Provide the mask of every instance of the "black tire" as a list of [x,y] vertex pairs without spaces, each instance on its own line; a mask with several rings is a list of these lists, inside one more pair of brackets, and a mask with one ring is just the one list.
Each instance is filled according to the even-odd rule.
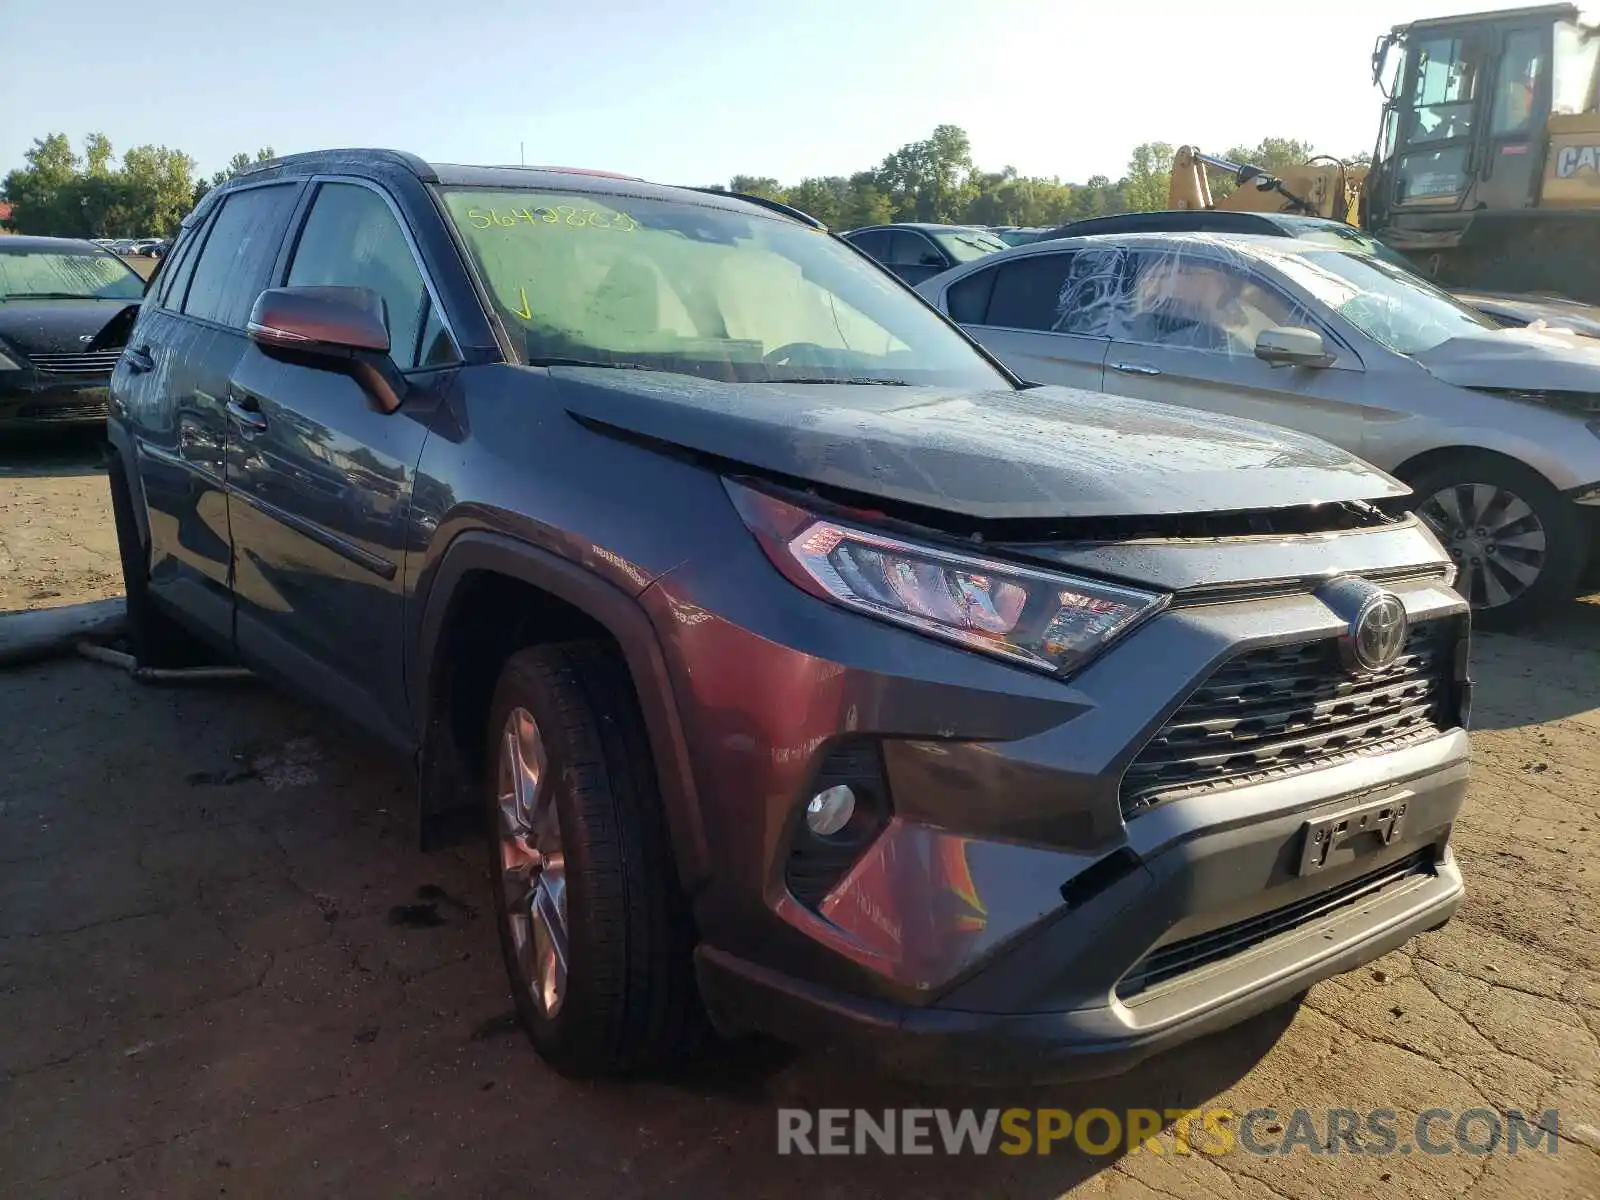
[[[541,1057],[562,1073],[576,1077],[620,1077],[655,1071],[685,1062],[701,1049],[707,1029],[691,964],[695,935],[690,908],[677,879],[647,735],[626,667],[611,649],[598,643],[573,642],[522,649],[505,662],[490,711],[485,779],[491,884],[505,964],[520,1019]],[[544,750],[546,787],[556,788],[553,799],[564,861],[567,950],[564,996],[553,1014],[546,1011],[519,959],[502,876],[499,776],[503,734],[518,708],[532,715]]]
[[[1463,452],[1412,475],[1406,479],[1416,494],[1419,514],[1432,518],[1446,549],[1460,552],[1449,530],[1438,526],[1439,509],[1431,509],[1430,498],[1449,489],[1485,484],[1518,498],[1528,506],[1544,533],[1543,557],[1537,574],[1521,593],[1502,603],[1488,604],[1489,593],[1484,580],[1475,584],[1464,557],[1458,587],[1473,605],[1475,625],[1488,630],[1514,631],[1535,623],[1573,598],[1589,557],[1589,532],[1576,506],[1560,495],[1540,474],[1525,466],[1489,453]],[[1497,571],[1503,582],[1505,550],[1497,567],[1487,555],[1481,559],[1480,572]]]
[[149,551],[140,536],[123,467],[113,452],[108,471],[115,529],[124,584],[129,648],[140,665],[163,668],[192,666],[206,662],[209,657],[200,643],[165,613],[156,607],[149,593]]

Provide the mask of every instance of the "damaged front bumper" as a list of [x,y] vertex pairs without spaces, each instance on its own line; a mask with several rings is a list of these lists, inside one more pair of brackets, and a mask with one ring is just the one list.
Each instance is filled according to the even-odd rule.
[[103,424],[108,415],[110,374],[65,378],[50,376],[30,369],[0,370],[0,428],[21,428]]

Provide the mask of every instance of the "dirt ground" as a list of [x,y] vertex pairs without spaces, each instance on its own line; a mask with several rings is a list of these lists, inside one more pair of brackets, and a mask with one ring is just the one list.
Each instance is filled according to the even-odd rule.
[[[152,688],[88,661],[63,660],[0,674],[0,1196],[370,1195],[840,1198],[903,1196],[1324,1198],[1329,1197],[1600,1197],[1600,602],[1590,597],[1535,637],[1480,636],[1474,790],[1456,839],[1470,894],[1453,923],[1360,971],[1320,985],[1296,1011],[1280,1011],[1101,1083],[980,1094],[905,1086],[760,1043],[723,1049],[687,1079],[620,1086],[573,1085],[544,1068],[512,1024],[477,846],[423,856],[412,847],[404,769],[313,713],[259,686]],[[776,1108],[964,1107],[1393,1109],[1407,1119],[1424,1108],[1559,1111],[1557,1152],[1372,1156],[1306,1151],[1280,1156],[1151,1153],[1088,1156],[1062,1143],[1047,1157],[778,1157]],[[0,452],[0,612],[100,598],[119,589],[109,510],[91,446],[47,444]]]

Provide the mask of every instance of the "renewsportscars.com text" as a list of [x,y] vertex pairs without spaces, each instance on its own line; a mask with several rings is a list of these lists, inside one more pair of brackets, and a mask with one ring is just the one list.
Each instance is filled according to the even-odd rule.
[[1077,1113],[1064,1109],[778,1109],[778,1154],[782,1155],[955,1155],[1083,1153],[1096,1156],[1128,1153],[1229,1155],[1351,1154],[1371,1156],[1410,1155],[1557,1153],[1559,1111],[1550,1109],[1528,1118],[1519,1110],[1429,1108],[1410,1115],[1391,1109],[1225,1109],[1087,1109]]

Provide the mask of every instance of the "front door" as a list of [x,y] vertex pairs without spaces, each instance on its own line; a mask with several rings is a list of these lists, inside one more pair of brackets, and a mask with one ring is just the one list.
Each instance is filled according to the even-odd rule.
[[383,413],[354,379],[343,372],[281,361],[250,345],[231,374],[228,402],[236,437],[228,465],[229,509],[235,552],[238,641],[241,655],[330,700],[381,736],[403,743],[409,723],[403,682],[402,637],[405,529],[414,475],[447,366],[457,360],[399,217],[383,193],[358,182],[320,182],[287,267],[286,285],[339,284],[371,288],[385,301],[392,357],[411,382],[399,411]]
[[891,231],[887,264],[892,272],[909,284],[914,286],[949,268],[953,264],[930,238],[920,231],[908,229],[896,229]]
[[[1106,358],[1106,391],[1256,420],[1312,434],[1359,454],[1363,433],[1365,373],[1357,357],[1335,340],[1303,306],[1239,264],[1180,253],[1165,254],[1142,251],[1134,253],[1126,301]],[[1322,334],[1336,361],[1327,367],[1273,365],[1254,357],[1255,340],[1263,330],[1306,327]]]
[[1486,142],[1481,158],[1477,200],[1491,211],[1513,210],[1535,206],[1543,167],[1542,141],[1549,117],[1551,89],[1552,23],[1547,19],[1543,22],[1498,25]]

